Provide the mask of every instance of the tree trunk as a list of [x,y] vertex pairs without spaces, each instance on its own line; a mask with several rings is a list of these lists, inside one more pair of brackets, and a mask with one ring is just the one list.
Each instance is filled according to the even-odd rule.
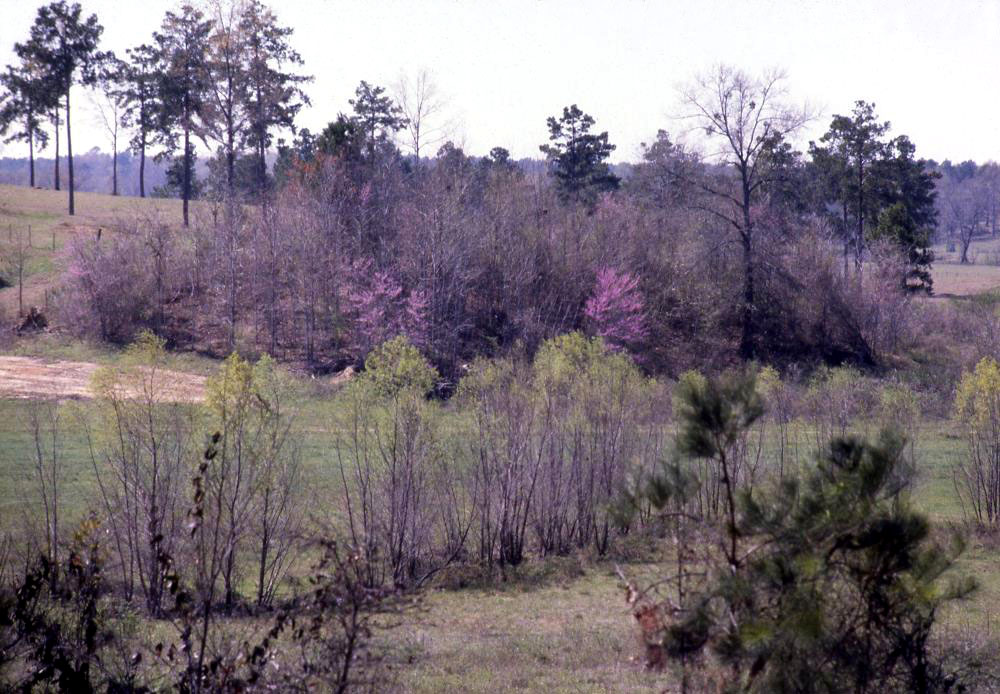
[[257,109],[257,123],[256,125],[257,135],[259,192],[263,206],[267,185],[266,178],[267,174],[265,158],[266,145],[267,127],[264,122],[263,111],[264,113],[262,89],[259,78],[256,85]]
[[741,336],[739,349],[742,359],[751,360],[755,357],[754,332],[754,309],[755,293],[754,278],[753,233],[750,206],[751,191],[747,177],[743,175],[743,200],[742,211],[744,227],[741,234],[744,259],[743,305],[741,311]]
[[117,135],[113,139],[113,185],[112,196],[118,196],[118,186],[117,163]]
[[71,135],[70,110],[70,90],[67,88],[66,97],[66,113],[67,119],[66,124],[67,152],[69,183],[68,198],[69,203],[68,208],[68,215],[75,215],[74,192],[74,174]]
[[146,152],[145,131],[143,131],[140,144],[140,157],[139,178],[140,198],[145,198],[144,179],[145,157]]
[[857,223],[855,245],[855,260],[856,270],[860,271],[862,261],[864,237],[864,165],[859,156],[858,177],[858,192]]
[[185,227],[189,226],[189,200],[191,192],[191,157],[189,135],[189,127],[185,123],[184,134],[183,176],[182,191],[183,219],[183,224]]
[[[34,129],[29,125],[28,133],[29,151],[29,186],[34,189],[35,186],[35,176],[34,153]],[[29,113],[29,123],[32,116]]]
[[265,586],[267,562],[269,554],[271,540],[269,530],[269,521],[270,489],[269,487],[264,490],[264,507],[262,517],[262,535],[259,560],[257,602],[258,606],[263,605],[265,594]]
[[60,191],[60,150],[59,125],[58,108],[57,108],[54,115],[55,137],[55,155],[54,178],[54,188],[56,191]]

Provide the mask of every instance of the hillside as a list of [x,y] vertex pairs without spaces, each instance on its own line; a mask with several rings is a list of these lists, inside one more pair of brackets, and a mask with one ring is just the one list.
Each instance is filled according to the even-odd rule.
[[99,229],[103,235],[122,220],[157,215],[169,220],[180,220],[180,200],[129,197],[78,191],[75,195],[76,215],[67,215],[67,192],[2,184],[0,188],[0,274],[6,286],[0,289],[0,315],[6,315],[11,321],[18,308],[17,268],[19,249],[23,249],[25,260],[23,269],[24,285],[24,307],[36,306],[44,311],[49,292],[57,286],[59,275],[64,270],[59,253],[69,238],[81,234],[96,235]]

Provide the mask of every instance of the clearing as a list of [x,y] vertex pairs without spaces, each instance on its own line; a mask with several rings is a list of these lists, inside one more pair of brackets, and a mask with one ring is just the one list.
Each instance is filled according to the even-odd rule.
[[[39,358],[18,356],[0,356],[0,398],[35,399],[82,399],[92,397],[90,385],[93,374],[101,367],[97,364],[86,362],[62,361],[45,361]],[[162,400],[172,402],[199,402],[204,398],[205,377],[171,370],[168,385],[162,389],[160,395]]]
[[932,267],[932,274],[934,285],[934,296],[943,298],[947,297],[968,296],[987,292],[1000,286],[1000,266],[990,265],[958,264],[935,262]]

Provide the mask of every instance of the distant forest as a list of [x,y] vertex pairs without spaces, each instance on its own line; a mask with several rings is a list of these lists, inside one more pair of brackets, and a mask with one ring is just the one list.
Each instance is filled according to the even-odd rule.
[[[112,155],[93,149],[88,152],[74,157],[76,189],[84,192],[112,193]],[[118,156],[119,180],[119,195],[139,196],[138,176],[139,158],[123,151]],[[0,157],[0,184],[24,185],[28,182],[29,162],[27,158]],[[36,187],[54,189],[54,158],[36,158]],[[162,187],[166,182],[166,164],[147,159],[145,173],[147,184],[153,188]],[[68,180],[67,163],[63,157],[60,163],[60,174],[62,182]]]

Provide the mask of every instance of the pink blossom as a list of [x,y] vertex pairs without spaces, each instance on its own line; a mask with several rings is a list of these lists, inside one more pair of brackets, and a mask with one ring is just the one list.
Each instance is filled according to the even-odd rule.
[[629,272],[619,272],[612,268],[604,267],[597,272],[593,295],[586,301],[584,313],[594,332],[603,338],[610,348],[618,350],[633,349],[647,337],[644,301],[638,286],[638,278]]
[[406,335],[416,346],[424,346],[428,330],[427,301],[423,293],[415,290],[404,295],[403,287],[391,274],[373,269],[369,260],[354,264],[346,294],[353,320],[353,344],[362,356],[379,344],[398,335]]

